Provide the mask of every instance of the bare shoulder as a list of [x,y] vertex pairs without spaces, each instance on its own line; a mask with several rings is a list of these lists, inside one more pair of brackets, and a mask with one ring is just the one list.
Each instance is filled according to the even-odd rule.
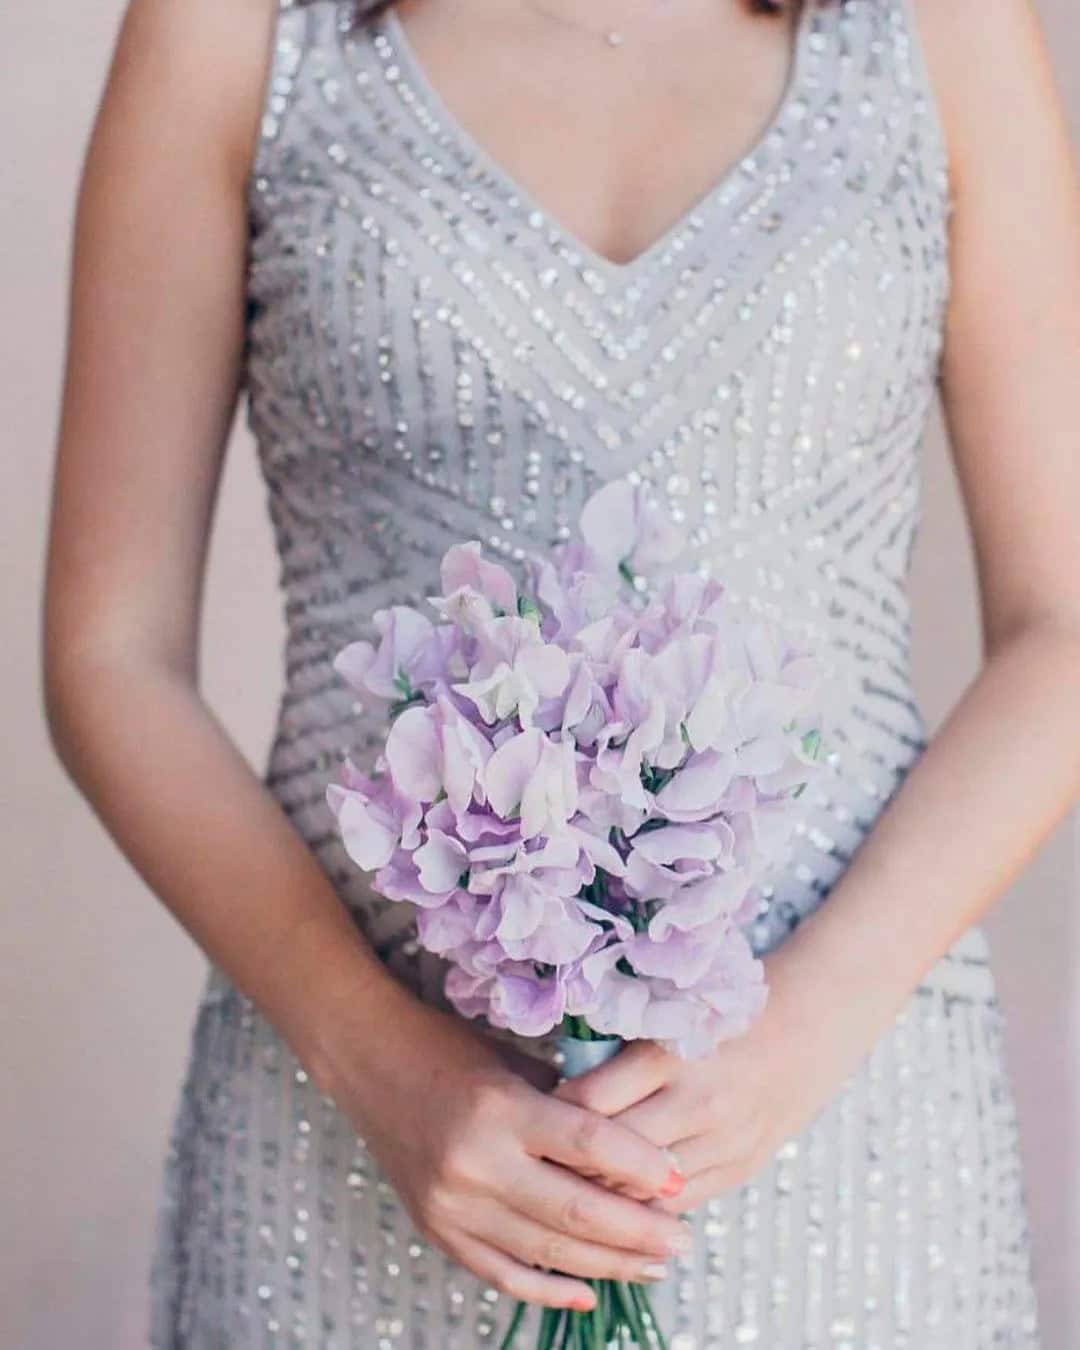
[[1046,37],[1034,0],[909,0],[942,116],[955,176],[961,186],[971,178],[975,162],[999,155],[1004,158],[1050,132],[1057,145],[1068,136]]
[[164,136],[163,150],[170,145],[179,149],[202,147],[203,156],[221,164],[233,176],[243,177],[251,163],[269,66],[273,31],[280,0],[129,0],[123,17],[98,118],[126,124],[134,141],[154,135]]

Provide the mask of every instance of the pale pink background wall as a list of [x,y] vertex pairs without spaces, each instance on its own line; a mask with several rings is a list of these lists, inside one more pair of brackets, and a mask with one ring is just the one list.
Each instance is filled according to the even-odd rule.
[[[0,992],[0,1350],[132,1350],[144,1344],[144,1280],[159,1167],[203,964],[200,954],[130,869],[54,762],[43,727],[37,683],[37,627],[44,525],[62,348],[70,214],[80,157],[121,8],[120,0],[5,0],[0,11],[0,49],[6,58],[0,112],[6,169],[0,203],[0,372],[6,443],[0,499],[3,760],[0,869],[4,910]],[[1080,835],[1073,820],[1063,827],[993,917],[1000,982],[1010,1022],[1011,1063],[1019,1095],[1048,1350],[1080,1346],[1077,1156],[1078,1041],[1076,913],[1080,878]],[[280,635],[270,540],[250,442],[238,432],[230,454],[213,544],[205,645],[204,692],[247,754],[262,766],[278,687]],[[917,561],[919,668],[926,709],[936,722],[972,673],[976,647],[971,568],[954,486],[939,436],[927,455],[926,514]],[[1073,0],[1042,0],[1071,113],[1080,127],[1080,20]]]

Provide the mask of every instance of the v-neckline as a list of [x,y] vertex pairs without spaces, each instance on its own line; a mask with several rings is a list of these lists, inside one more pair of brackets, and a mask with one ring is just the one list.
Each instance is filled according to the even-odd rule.
[[815,0],[802,0],[795,24],[786,76],[771,115],[745,150],[651,243],[626,260],[618,261],[594,249],[543,205],[464,124],[429,77],[393,4],[375,18],[403,70],[407,70],[428,108],[459,148],[483,167],[487,174],[506,193],[516,199],[525,212],[557,234],[595,270],[624,281],[647,269],[653,261],[659,258],[697,217],[707,214],[725,195],[743,167],[759,155],[783,123],[803,84],[808,32]]

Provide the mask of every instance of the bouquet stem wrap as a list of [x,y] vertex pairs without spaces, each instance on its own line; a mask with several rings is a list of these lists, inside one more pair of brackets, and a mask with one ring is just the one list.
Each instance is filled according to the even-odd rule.
[[[646,1289],[641,1284],[608,1280],[586,1280],[596,1295],[596,1307],[590,1312],[580,1312],[570,1309],[544,1308],[535,1350],[626,1350],[629,1346],[667,1350],[667,1344],[652,1310]],[[564,1078],[578,1077],[610,1060],[623,1048],[624,1040],[613,1036],[596,1037],[577,1019],[566,1018],[563,1025],[564,1033],[556,1039],[557,1063]],[[528,1303],[519,1301],[499,1350],[513,1350]],[[592,1039],[583,1039],[573,1031],[582,1031]]]

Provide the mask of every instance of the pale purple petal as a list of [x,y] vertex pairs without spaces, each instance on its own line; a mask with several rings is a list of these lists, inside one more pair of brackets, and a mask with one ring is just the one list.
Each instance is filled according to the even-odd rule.
[[754,880],[745,871],[737,870],[710,874],[679,889],[659,908],[650,922],[648,932],[652,940],[663,943],[673,931],[692,930],[713,922],[722,922],[725,927],[731,926],[742,912]]
[[439,737],[434,709],[419,706],[405,710],[393,723],[386,744],[386,760],[395,785],[402,791],[420,801],[434,801],[442,786],[439,770]]
[[398,844],[401,830],[382,804],[369,802],[360,793],[348,791],[332,783],[327,790],[327,800],[336,817],[338,827],[346,853],[363,871],[373,871],[387,864]]
[[537,768],[545,739],[538,730],[528,729],[508,739],[493,754],[487,764],[483,779],[488,802],[496,813],[505,819],[516,813],[529,780]]
[[544,738],[538,764],[523,785],[521,800],[521,826],[523,838],[529,839],[543,833],[551,834],[563,830],[576,809],[578,792],[573,742],[555,743]]
[[502,567],[483,559],[481,545],[477,540],[452,547],[444,555],[441,566],[441,579],[444,597],[464,587],[470,587],[482,595],[496,608],[508,614],[516,614],[518,599],[516,584],[510,574]]
[[[352,689],[359,693],[369,693],[367,682],[367,676],[376,659],[376,648],[368,641],[358,641],[348,645],[336,654],[332,662],[332,667]],[[393,691],[385,697],[395,697]]]
[[701,819],[717,811],[717,805],[728,788],[735,769],[735,755],[709,751],[702,754],[693,755],[675,772],[673,777],[656,795],[657,808],[666,818],[686,821]]
[[413,853],[423,888],[433,894],[449,892],[457,886],[462,873],[468,866],[468,857],[465,847],[457,840],[437,830],[432,830],[426,842]]

